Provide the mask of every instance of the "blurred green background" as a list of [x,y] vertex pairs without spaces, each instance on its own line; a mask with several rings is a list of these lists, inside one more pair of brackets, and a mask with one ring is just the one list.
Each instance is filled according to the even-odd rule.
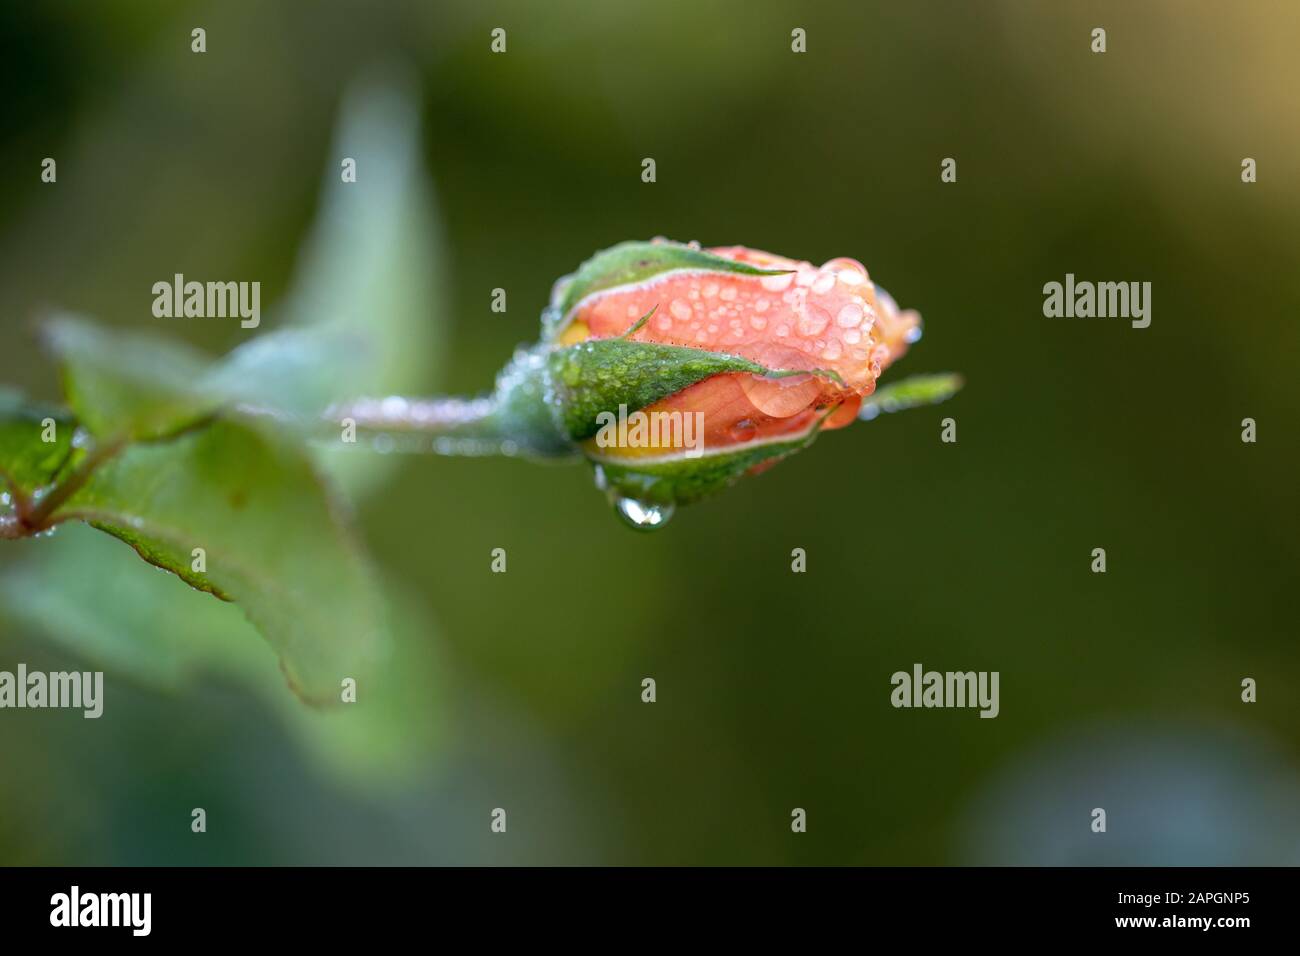
[[[404,457],[357,507],[356,524],[383,576],[408,654],[410,695],[355,722],[303,709],[284,688],[271,652],[237,612],[140,563],[124,545],[80,527],[0,547],[0,669],[105,669],[108,698],[98,722],[69,711],[0,711],[0,863],[1289,864],[1300,862],[1296,492],[1300,278],[1300,70],[1294,63],[1295,3],[655,3],[239,3],[6,4],[0,10],[0,72],[6,104],[0,154],[0,380],[57,399],[58,380],[31,333],[45,308],[72,308],[109,324],[175,335],[216,354],[245,340],[237,322],[154,320],[150,285],[171,276],[261,280],[266,331],[313,222],[344,92],[376,64],[410,72],[423,122],[420,143],[440,239],[421,280],[438,286],[422,303],[441,344],[417,391],[479,392],[517,344],[533,340],[552,283],[599,247],[653,235],[756,247],[817,262],[848,254],[926,323],[926,336],[891,373],[961,370],[969,385],[951,404],[855,425],[648,536],[621,527],[583,469],[514,462]],[[1001,714],[891,709],[889,676],[912,666],[1001,671]],[[1070,272],[1082,279],[1152,282],[1152,324],[1043,318],[1041,286]],[[54,546],[98,574],[122,565],[105,611],[79,574],[37,593],[29,575]],[[42,157],[58,158],[58,184],[39,182]],[[208,834],[190,833],[190,808],[208,810]],[[488,832],[493,807],[508,810],[508,834]],[[808,833],[790,833],[791,807],[808,810]],[[1089,573],[1092,548],[1107,549],[1109,573]],[[939,162],[957,158],[958,183],[940,184]],[[807,549],[808,574],[790,573],[791,548]],[[943,416],[957,419],[958,443],[939,443]],[[490,53],[489,31],[508,30],[508,53]],[[1108,834],[1088,832],[1096,806],[1109,812]],[[1108,30],[1108,53],[1089,52],[1094,26]],[[1259,703],[1239,701],[1245,676],[1259,681]],[[494,287],[508,289],[508,313],[488,310]],[[495,547],[509,553],[508,574],[488,572]],[[207,29],[207,54],[189,52],[193,27]],[[1245,416],[1258,420],[1258,444],[1239,441]],[[1259,183],[1240,182],[1245,156],[1258,160]],[[807,30],[808,53],[790,52],[792,28]],[[658,703],[640,703],[645,676],[657,679]],[[645,156],[656,158],[658,182],[640,182]]]

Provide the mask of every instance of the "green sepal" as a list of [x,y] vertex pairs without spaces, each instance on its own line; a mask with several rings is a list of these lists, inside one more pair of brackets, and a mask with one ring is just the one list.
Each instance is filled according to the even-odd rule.
[[628,241],[599,252],[583,263],[578,270],[558,283],[550,306],[543,315],[543,338],[552,339],[561,331],[574,307],[584,298],[592,293],[620,286],[644,282],[660,274],[676,270],[693,270],[758,275],[782,274],[790,270],[765,269],[726,258],[685,244],[669,242]]
[[599,432],[597,417],[601,412],[616,412],[624,404],[629,412],[641,409],[714,375],[729,372],[744,372],[763,375],[771,374],[769,369],[741,357],[685,347],[633,341],[625,338],[611,338],[586,342],[553,351],[547,358],[552,386],[551,400],[559,416],[562,431],[573,441],[583,441]]
[[605,459],[593,459],[594,464],[600,469],[606,491],[613,497],[632,498],[648,504],[667,505],[687,505],[718,493],[736,483],[757,465],[782,459],[809,446],[817,437],[823,417],[808,433],[794,440],[757,445],[736,451],[656,462],[638,463],[634,461],[618,462]]
[[963,377],[954,373],[932,373],[934,374],[915,375],[877,389],[871,397],[862,404],[857,418],[864,420],[873,420],[882,412],[889,413],[943,402],[955,395],[964,385]]

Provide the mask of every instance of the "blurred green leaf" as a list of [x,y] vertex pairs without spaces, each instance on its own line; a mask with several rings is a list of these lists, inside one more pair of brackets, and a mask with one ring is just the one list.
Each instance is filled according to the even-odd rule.
[[421,760],[431,760],[444,728],[429,640],[430,625],[405,606],[401,618],[414,622],[397,633],[391,653],[382,658],[371,677],[359,680],[357,703],[325,712],[303,707],[285,691],[271,651],[238,607],[177,584],[170,574],[149,573],[126,546],[97,531],[76,524],[59,527],[51,539],[34,544],[32,557],[0,576],[0,604],[11,621],[31,626],[107,670],[127,673],[180,694],[201,676],[234,679],[269,701],[327,765],[357,785],[375,786],[422,768]]
[[[360,83],[347,97],[323,180],[317,222],[302,251],[290,293],[277,311],[285,318],[281,328],[258,337],[233,351],[213,374],[210,384],[222,393],[306,419],[311,426],[328,405],[355,397],[427,391],[445,311],[439,278],[442,256],[430,185],[421,165],[420,124],[414,100],[400,80],[378,75]],[[341,158],[356,160],[356,182],[342,182]]]
[[[222,393],[297,418],[310,429],[328,405],[364,396],[434,391],[431,373],[437,363],[447,306],[442,279],[444,255],[432,189],[422,164],[419,117],[412,85],[404,77],[383,73],[360,80],[346,97],[322,181],[320,207],[314,229],[304,244],[289,294],[277,310],[285,324],[234,350],[213,373],[210,386]],[[339,443],[312,449],[330,476],[355,498],[375,488],[396,464]],[[356,182],[342,181],[342,158],[356,160]]]
[[105,330],[85,320],[63,315],[48,322],[44,329],[45,342],[60,365],[66,402],[81,424],[99,440],[156,440],[184,430],[214,412],[220,400],[203,385],[209,360],[185,346],[149,335]]

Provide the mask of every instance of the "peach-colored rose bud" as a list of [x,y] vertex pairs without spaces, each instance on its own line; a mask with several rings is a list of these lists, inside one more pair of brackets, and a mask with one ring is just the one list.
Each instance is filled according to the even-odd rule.
[[863,264],[851,258],[836,258],[819,267],[738,245],[713,249],[657,240],[623,243],[598,253],[555,284],[538,345],[519,352],[501,373],[491,398],[416,403],[393,421],[378,407],[353,407],[358,420],[437,434],[451,454],[493,451],[547,458],[581,453],[596,466],[598,479],[627,519],[639,527],[659,527],[675,505],[700,500],[808,445],[823,430],[843,427],[858,417],[944,399],[961,386],[956,376],[931,376],[879,400],[871,398],[880,375],[920,336],[919,315],[901,309],[871,281]]
[[[641,281],[607,287],[584,297],[561,322],[556,342],[569,344],[624,335],[637,319],[653,310],[653,317],[629,336],[630,340],[736,355],[772,370],[805,373],[775,378],[740,371],[713,375],[646,408],[645,412],[703,412],[705,425],[705,447],[714,452],[738,448],[750,443],[804,435],[815,427],[836,428],[852,422],[863,398],[870,395],[880,374],[915,340],[920,328],[919,316],[913,311],[900,312],[891,297],[876,289],[862,264],[850,258],[836,258],[819,267],[745,247],[735,246],[707,250],[720,258],[765,270],[770,274],[750,274],[695,268],[674,268]],[[608,449],[609,457],[637,453],[637,448]]]

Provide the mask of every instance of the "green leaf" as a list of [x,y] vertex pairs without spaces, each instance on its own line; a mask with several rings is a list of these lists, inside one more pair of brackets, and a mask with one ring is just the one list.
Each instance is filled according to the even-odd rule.
[[[338,701],[342,678],[362,678],[383,648],[384,627],[369,567],[338,520],[336,507],[303,450],[296,443],[274,440],[253,427],[235,421],[221,420],[163,444],[131,446],[105,464],[54,513],[57,520],[80,519],[127,542],[146,560],[223,599],[236,601],[280,655],[282,669],[296,693],[317,704]],[[197,566],[195,549],[202,549],[205,567]]]
[[[11,493],[28,493],[49,483],[57,472],[70,459],[75,423],[67,411],[56,407],[27,401],[18,392],[8,389],[0,389],[0,480],[8,484]],[[53,422],[53,442],[44,442],[47,422]]]
[[547,312],[545,338],[552,339],[561,332],[575,306],[585,297],[599,291],[623,285],[643,282],[659,274],[681,269],[760,275],[783,274],[786,270],[764,269],[730,259],[680,243],[630,241],[602,250],[583,263],[575,273],[557,283],[557,294]]
[[963,387],[964,381],[960,375],[952,372],[912,376],[877,389],[870,398],[863,403],[858,416],[862,420],[872,420],[882,412],[895,412],[920,406],[940,403],[952,397]]
[[203,384],[209,361],[199,353],[181,345],[139,333],[112,332],[81,319],[63,315],[48,322],[43,330],[45,342],[60,364],[66,401],[80,423],[95,437],[106,442],[118,440],[156,440],[181,432],[214,413],[221,401]]

